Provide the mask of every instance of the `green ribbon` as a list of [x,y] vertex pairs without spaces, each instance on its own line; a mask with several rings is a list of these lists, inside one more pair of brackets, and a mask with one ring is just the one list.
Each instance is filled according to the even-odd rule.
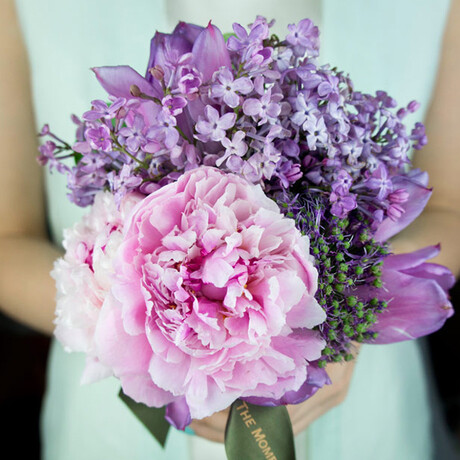
[[[291,422],[285,406],[269,407],[253,405],[237,399],[232,405],[226,426],[225,437],[225,448],[228,460],[295,460],[294,442]],[[164,417],[166,408],[154,408],[135,401],[120,390],[119,397],[157,440],[164,449],[170,425]]]
[[225,432],[225,447],[228,460],[239,460],[243,459],[258,460],[295,460],[295,453],[292,427],[289,415],[285,406],[269,407],[254,405],[238,400],[232,404]]
[[128,407],[157,440],[164,449],[170,425],[164,417],[165,415],[165,407],[159,408],[149,407],[141,403],[135,401],[120,390],[119,395],[121,399]]

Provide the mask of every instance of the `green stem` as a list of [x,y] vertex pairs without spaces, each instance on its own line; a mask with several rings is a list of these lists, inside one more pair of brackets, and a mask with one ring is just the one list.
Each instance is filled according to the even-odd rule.
[[185,134],[180,127],[176,126],[175,127],[177,131],[178,131],[182,138],[186,140],[186,141],[190,143],[190,141],[186,135]]
[[116,138],[113,132],[111,133],[111,137],[114,143],[118,149],[118,151],[120,151],[135,161],[143,167],[145,167],[145,163],[140,160],[127,151],[125,147],[120,144]]

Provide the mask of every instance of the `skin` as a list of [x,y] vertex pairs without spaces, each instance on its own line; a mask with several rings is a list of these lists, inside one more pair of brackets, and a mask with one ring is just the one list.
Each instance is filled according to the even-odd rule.
[[[26,55],[16,16],[13,0],[0,0],[0,86],[0,130],[2,166],[0,170],[0,308],[6,314],[44,333],[51,334],[53,329],[55,285],[49,275],[53,262],[61,253],[47,238],[41,167],[36,164],[37,144],[29,85],[29,72]],[[458,111],[460,104],[460,92],[457,87],[460,70],[460,0],[453,0],[445,37],[441,62],[432,104],[426,122],[430,144],[415,156],[415,165],[430,172],[430,184],[434,189],[433,196],[422,216],[392,243],[395,252],[407,252],[442,241],[443,251],[434,261],[447,266],[457,275],[460,270],[460,246],[456,243],[460,224],[460,214],[458,208],[460,201],[458,145],[457,135]],[[333,383],[318,391],[313,397],[301,404],[288,407],[295,433],[302,431],[313,421],[345,399],[352,376],[354,361],[346,364],[330,364],[327,369]],[[223,442],[227,412],[223,411],[205,419],[193,421],[191,426],[197,434],[211,440]]]

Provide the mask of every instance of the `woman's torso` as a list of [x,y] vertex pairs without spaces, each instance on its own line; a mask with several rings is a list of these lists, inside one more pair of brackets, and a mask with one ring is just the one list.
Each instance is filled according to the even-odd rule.
[[[155,30],[170,31],[178,19],[205,24],[209,19],[228,32],[233,21],[250,22],[257,13],[278,19],[277,34],[285,25],[310,16],[321,26],[321,62],[329,62],[351,74],[356,88],[365,91],[385,89],[403,105],[413,98],[422,102],[421,118],[427,109],[434,80],[448,0],[434,2],[430,0],[371,2],[367,0],[328,0],[323,2],[299,0],[284,2],[269,0],[262,4],[239,0],[230,2],[174,0],[144,0],[130,3],[123,0],[43,0],[39,2],[16,0],[31,64],[31,78],[37,127],[49,122],[54,131],[71,140],[75,132],[69,113],[80,114],[87,110],[91,100],[105,97],[89,68],[94,66],[128,64],[143,74],[148,59],[149,41]],[[429,459],[430,445],[430,421],[423,367],[420,351],[414,342],[383,347],[364,346],[358,361],[347,401],[316,422],[297,441],[299,452],[304,459],[308,449],[310,459]],[[171,433],[166,452],[162,453],[152,438],[117,398],[119,385],[113,378],[86,387],[78,385],[85,358],[77,354],[66,355],[58,344],[54,344],[49,366],[48,389],[43,420],[45,460],[96,459],[186,459],[223,458],[223,447],[175,432]],[[46,182],[49,218],[53,238],[58,244],[62,238],[62,229],[71,225],[84,211],[67,202],[64,176],[47,174]]]

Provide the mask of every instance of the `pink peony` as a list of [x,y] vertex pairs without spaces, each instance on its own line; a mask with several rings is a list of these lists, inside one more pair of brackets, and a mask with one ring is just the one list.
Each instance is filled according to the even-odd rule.
[[86,382],[93,381],[108,375],[108,370],[99,364],[95,356],[94,341],[94,333],[100,310],[112,283],[113,270],[112,263],[115,254],[122,241],[122,226],[127,214],[139,200],[141,195],[130,194],[126,196],[119,211],[116,206],[113,195],[109,193],[99,192],[95,197],[95,201],[88,214],[71,228],[64,231],[64,247],[66,251],[64,257],[57,260],[51,273],[56,282],[57,291],[56,304],[55,335],[67,351],[78,351],[87,353],[87,365],[82,380]]
[[176,426],[183,427],[191,418],[202,418],[227,407],[238,397],[257,397],[279,400],[287,393],[299,391],[307,379],[309,362],[319,359],[325,343],[313,328],[325,320],[326,314],[314,298],[317,287],[317,274],[309,248],[309,239],[295,228],[294,221],[283,216],[276,204],[265,195],[260,187],[249,184],[242,178],[206,166],[184,173],[178,180],[156,191],[137,204],[125,226],[124,237],[115,261],[116,276],[111,293],[104,301],[96,332],[99,359],[121,380],[123,391],[137,401],[158,407],[168,404],[167,414]]

